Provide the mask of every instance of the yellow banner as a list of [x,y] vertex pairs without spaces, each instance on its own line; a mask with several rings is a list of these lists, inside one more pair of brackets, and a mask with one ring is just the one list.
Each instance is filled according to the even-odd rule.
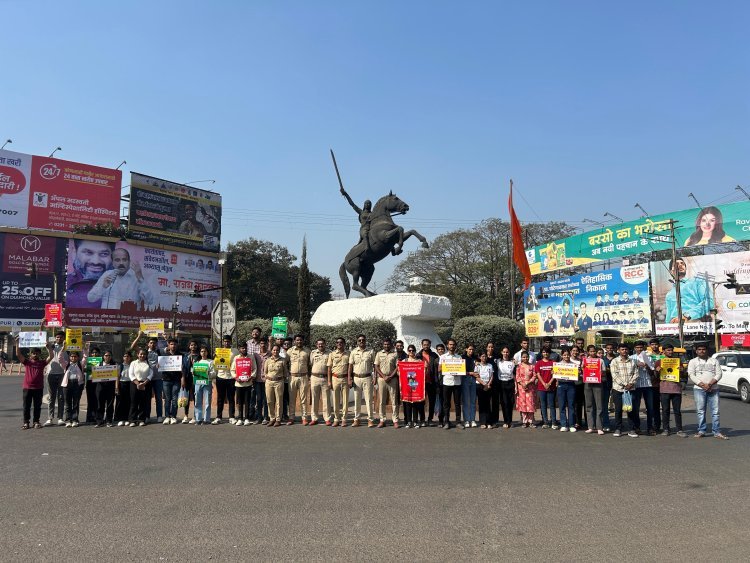
[[466,365],[464,359],[444,359],[442,363],[442,371],[443,375],[447,375],[460,376],[466,375]]
[[165,332],[164,325],[164,319],[140,319],[140,331],[144,332],[147,336],[154,337]]
[[80,328],[67,328],[65,332],[66,334],[66,349],[68,352],[73,351],[82,351],[83,335],[83,330]]
[[579,367],[573,364],[555,363],[553,365],[553,378],[566,381],[578,381],[579,377]]
[[92,366],[91,371],[91,382],[117,381],[118,377],[118,365],[99,365],[97,366]]
[[231,348],[216,348],[215,352],[214,365],[216,369],[229,369],[231,364]]
[[669,358],[665,357],[661,359],[660,380],[679,383],[680,379],[680,375],[679,371],[680,365],[680,359],[677,357],[673,357]]

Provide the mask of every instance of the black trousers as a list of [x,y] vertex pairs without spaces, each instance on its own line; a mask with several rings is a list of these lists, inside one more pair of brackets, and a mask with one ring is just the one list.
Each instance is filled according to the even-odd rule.
[[451,398],[453,399],[455,410],[455,420],[457,424],[461,419],[461,387],[460,384],[451,386],[443,385],[442,402],[441,406],[442,414],[442,419],[445,424],[449,424],[450,414]]
[[660,394],[661,412],[661,418],[660,423],[663,422],[663,427],[666,431],[670,429],[670,406],[674,413],[675,423],[677,431],[682,431],[683,429],[682,423],[681,404],[682,397],[680,393],[670,394],[664,393],[666,394]]
[[189,376],[185,376],[185,387],[188,391],[188,402],[184,409],[185,417],[188,417],[190,404],[195,402],[194,388],[192,375],[187,375]]
[[67,422],[79,422],[79,410],[81,391],[83,389],[83,385],[79,385],[77,381],[69,381],[67,387],[64,388],[64,397],[65,405],[64,420]]
[[129,422],[145,422],[146,420],[148,405],[151,399],[151,394],[152,392],[150,382],[147,382],[143,390],[139,390],[135,382],[131,382],[130,387],[130,396],[131,402],[129,416]]
[[285,378],[284,382],[283,393],[282,419],[284,421],[288,420],[289,391],[289,383]]
[[493,425],[497,424],[500,420],[501,400],[501,387],[499,378],[493,381],[489,391],[490,406],[489,411],[488,424]]
[[[615,431],[622,431],[623,421],[622,404],[623,406],[623,392],[617,391],[613,389],[612,394],[615,410],[614,417],[615,415]],[[635,430],[635,424],[631,421],[631,429]],[[630,417],[627,418],[630,420]]]
[[[251,414],[251,408],[254,412],[253,382],[248,387],[236,387],[235,391],[237,411],[237,418],[243,420],[248,419],[248,420],[252,419]],[[231,415],[231,409],[230,411],[230,417]]]
[[[436,383],[427,383],[425,387],[428,403],[428,412],[427,421],[431,423],[435,415],[435,409],[437,394],[438,387]],[[441,421],[442,419],[442,413],[437,413]]]
[[503,419],[503,423],[508,425],[512,424],[513,412],[515,400],[515,381],[499,381],[499,400],[502,411]]
[[[662,418],[659,406],[661,404],[661,395],[659,385],[655,386],[654,387],[654,424],[655,429],[658,433],[662,428]],[[677,418],[674,419],[677,421]],[[680,400],[681,403],[681,397]],[[664,427],[667,428],[667,426]]]
[[228,404],[228,408],[229,418],[235,418],[235,383],[234,379],[226,379],[218,378],[215,380],[217,393],[217,407],[216,416],[222,419],[225,401]]
[[405,422],[406,424],[419,422],[420,424],[424,424],[425,420],[425,405],[424,400],[420,402],[403,402]]
[[31,408],[33,402],[33,423],[39,423],[40,419],[42,402],[44,391],[43,389],[23,389],[23,419],[26,424],[31,423]]
[[585,395],[584,384],[576,384],[575,389],[575,400],[574,404],[575,410],[576,421],[580,426],[583,421],[583,425],[588,426],[588,421],[585,406]]
[[97,424],[105,423],[111,423],[113,419],[115,392],[115,381],[108,381],[106,382],[97,382],[95,385],[95,394],[97,403],[96,420]]
[[482,385],[477,385],[478,413],[479,411],[479,426],[487,425],[490,418],[491,402],[492,388],[485,390]]
[[118,421],[129,421],[130,401],[130,381],[120,381],[120,391],[118,395],[116,395],[116,402],[115,406],[114,419]]
[[95,422],[97,409],[98,407],[96,399],[95,387],[95,383],[87,380],[85,387],[87,403],[86,416],[86,423]]

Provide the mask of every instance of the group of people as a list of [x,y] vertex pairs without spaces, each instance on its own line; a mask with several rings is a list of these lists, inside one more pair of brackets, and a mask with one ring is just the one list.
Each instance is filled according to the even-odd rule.
[[[420,428],[426,426],[474,428],[512,428],[514,409],[520,413],[521,426],[573,432],[637,436],[643,433],[640,414],[641,401],[646,409],[645,434],[687,436],[682,425],[681,396],[688,377],[693,382],[698,424],[696,438],[707,435],[706,410],[710,411],[713,437],[728,439],[720,430],[718,392],[721,369],[704,344],[696,346],[697,356],[675,377],[674,347],[657,343],[636,342],[632,351],[626,344],[584,347],[582,339],[558,353],[552,349],[552,338],[546,337],[539,353],[530,352],[528,339],[523,339],[517,352],[490,342],[480,351],[470,342],[460,354],[454,339],[433,348],[430,339],[421,340],[421,348],[385,338],[379,351],[368,348],[366,336],[359,335],[352,350],[340,336],[330,352],[324,339],[317,339],[313,351],[305,346],[304,334],[284,339],[263,338],[259,327],[253,328],[250,339],[233,349],[231,337],[223,337],[223,348],[232,350],[230,360],[215,361],[207,345],[191,339],[186,353],[179,350],[177,340],[170,337],[165,348],[159,350],[157,338],[149,338],[145,348],[137,348],[144,334],[138,334],[118,365],[110,352],[92,348],[86,355],[65,349],[64,332],[57,333],[44,361],[38,348],[26,353],[16,345],[16,352],[25,369],[23,385],[23,428],[41,428],[40,415],[46,377],[50,400],[45,425],[79,426],[79,402],[85,390],[87,399],[85,422],[97,426],[145,426],[151,415],[152,396],[155,400],[157,422],[164,424],[222,424],[226,407],[230,425],[262,424],[272,427],[295,424],[298,401],[301,425],[351,426]],[[401,400],[398,365],[404,361],[424,364],[424,401]],[[92,377],[98,366],[117,366],[115,378]],[[456,375],[443,365],[465,365],[465,375]],[[584,373],[593,366],[601,381],[584,380]],[[349,417],[349,389],[354,394],[354,411]],[[216,395],[216,411],[211,415],[214,391]],[[537,408],[542,413],[539,425],[535,418]],[[610,416],[610,403],[614,404],[614,421]],[[190,418],[190,402],[194,404],[194,416]]]

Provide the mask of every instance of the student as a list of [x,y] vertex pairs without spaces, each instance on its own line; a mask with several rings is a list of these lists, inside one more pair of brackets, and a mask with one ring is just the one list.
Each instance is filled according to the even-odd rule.
[[711,411],[713,437],[727,441],[727,436],[720,431],[719,394],[718,382],[722,376],[721,368],[716,359],[708,356],[706,344],[697,344],[695,347],[696,357],[691,359],[688,365],[688,375],[694,386],[694,395],[698,425],[697,432],[693,437],[700,438],[705,437],[707,429],[706,417],[706,408]]
[[72,350],[69,354],[69,363],[65,371],[61,385],[64,390],[65,409],[64,416],[66,427],[78,427],[79,423],[79,408],[81,392],[85,384],[85,372],[81,364],[80,352]]
[[[575,428],[576,430],[581,429],[581,423],[587,423],[587,417],[585,407],[585,397],[583,380],[580,376],[576,382],[575,393],[575,417],[576,421]],[[583,351],[583,339],[576,339],[576,344],[570,350],[570,361],[578,364],[580,369]]]
[[466,363],[466,376],[461,378],[461,385],[462,405],[464,424],[464,428],[477,427],[476,418],[477,384],[475,368],[474,343],[470,343],[466,346],[463,358]]
[[117,422],[117,427],[128,425],[130,405],[130,391],[129,366],[132,361],[132,353],[128,349],[123,356],[123,361],[120,370],[120,377],[116,383],[115,390],[116,401],[114,418]]
[[[95,384],[95,392],[97,404],[96,419],[96,423],[94,427],[98,428],[106,424],[107,427],[112,427],[115,395],[117,385],[116,381],[97,381]],[[116,365],[113,359],[111,352],[108,351],[103,354],[103,361],[101,365],[109,365],[114,366]]]
[[[557,398],[558,402],[561,432],[576,432],[576,420],[574,411],[576,387],[577,380],[573,381],[565,379],[557,379]],[[574,366],[578,372],[578,379],[580,379],[580,366],[578,363],[571,361],[570,350],[564,349],[562,353],[562,360],[558,363],[569,367]]]
[[541,352],[541,359],[536,362],[534,369],[537,379],[537,393],[539,397],[540,407],[542,418],[542,428],[548,428],[557,429],[556,420],[555,395],[556,391],[556,382],[553,378],[552,370],[554,363],[549,357],[550,352],[548,348],[543,348]]
[[55,335],[55,340],[54,345],[47,344],[48,354],[53,357],[47,368],[47,379],[49,394],[48,418],[44,425],[49,426],[54,423],[55,414],[57,414],[57,425],[64,425],[64,391],[61,385],[62,380],[69,361],[69,356],[66,350],[64,331],[58,331]]
[[442,413],[444,425],[441,428],[449,429],[455,427],[450,422],[450,409],[452,400],[455,407],[455,420],[456,424],[460,429],[461,411],[461,375],[445,375],[443,368],[445,363],[450,360],[454,361],[463,359],[456,352],[456,342],[453,338],[447,340],[447,352],[440,357],[440,363],[443,389],[442,404]]
[[491,413],[491,385],[493,384],[494,368],[493,364],[488,361],[487,352],[481,352],[479,359],[479,363],[476,363],[473,370],[476,374],[476,382],[478,402],[479,418],[479,424],[480,428],[485,429],[491,428],[489,421]]
[[182,365],[184,361],[183,355],[178,349],[178,341],[174,338],[168,338],[166,349],[162,351],[161,356],[175,356],[179,358],[179,368],[176,369],[160,371],[162,379],[162,386],[164,401],[164,415],[163,424],[177,424],[177,417],[179,393],[181,385],[182,373]]
[[436,412],[438,416],[439,424],[442,425],[442,413],[439,407],[438,399],[440,390],[439,387],[439,356],[431,348],[431,341],[425,338],[421,340],[421,348],[419,356],[425,364],[425,389],[428,405],[428,411],[426,423],[424,425],[430,427],[435,426],[434,418]]
[[506,346],[501,349],[501,358],[495,363],[498,366],[499,398],[500,407],[502,411],[503,421],[503,428],[508,429],[512,427],[512,421],[515,396],[515,367],[513,361],[511,360],[509,348]]
[[188,351],[183,358],[181,382],[181,389],[188,390],[188,401],[184,408],[184,417],[181,424],[195,423],[195,420],[189,418],[189,409],[190,401],[195,401],[192,370],[193,364],[201,359],[198,348],[198,342],[192,339],[188,345]]
[[219,425],[222,421],[225,402],[228,406],[229,424],[235,425],[236,421],[236,404],[235,399],[236,387],[236,383],[231,373],[231,361],[235,353],[232,349],[232,343],[231,336],[225,335],[222,340],[222,347],[230,350],[230,361],[229,365],[221,366],[215,364],[217,376],[215,382],[217,399],[216,400],[216,416],[210,424]]
[[[682,389],[682,383],[671,381],[672,373],[662,366],[662,362],[663,358],[675,358],[674,353],[674,348],[672,344],[666,344],[663,348],[664,357],[656,359],[655,366],[655,371],[660,375],[660,392],[661,418],[663,426],[662,436],[669,436],[671,432],[670,427],[670,409],[674,412],[675,423],[677,432],[675,433],[680,437],[687,437],[687,434],[683,431],[681,407]],[[681,379],[681,368],[677,368],[678,379]]]
[[[234,425],[251,425],[251,408],[254,408],[252,392],[255,379],[257,375],[257,367],[254,357],[247,354],[247,344],[244,342],[239,342],[239,353],[232,358],[230,372],[235,381],[235,392],[237,403],[238,415]],[[238,362],[240,363],[241,368],[238,372]]]
[[191,370],[193,378],[195,399],[194,408],[194,416],[196,425],[208,424],[210,421],[212,394],[213,387],[212,380],[216,379],[216,372],[213,360],[209,359],[209,351],[207,345],[200,345],[200,359],[194,362]]
[[536,406],[536,387],[537,379],[533,367],[529,362],[529,354],[525,349],[521,353],[521,361],[516,368],[516,374],[515,378],[517,391],[516,398],[516,409],[521,413],[522,423],[525,428],[535,428],[534,417]]
[[[83,362],[85,370],[86,380],[85,388],[87,404],[85,422],[87,424],[94,424],[96,420],[96,414],[98,407],[96,400],[95,384],[91,380],[91,372],[93,366],[101,365],[103,359],[101,355],[101,350],[97,347],[93,347],[89,349],[89,354],[83,356]],[[83,387],[79,390],[83,393]]]
[[[589,423],[586,433],[592,433],[596,430],[598,435],[604,435],[604,421],[601,415],[601,411],[604,399],[603,394],[603,383],[584,382],[584,391],[586,407],[589,413]],[[603,381],[605,368],[603,360],[597,356],[597,347],[591,344],[587,348],[587,357],[583,362],[583,369],[584,381],[587,370],[592,368],[597,369],[600,376]],[[597,428],[597,418],[600,422]]]
[[148,355],[146,350],[142,348],[138,350],[137,359],[130,364],[129,371],[131,403],[129,417],[129,426],[132,427],[146,425],[147,410],[151,397],[151,379],[153,375],[150,364],[148,362]]
[[630,357],[635,363],[638,376],[633,393],[633,399],[632,410],[629,414],[631,421],[636,432],[640,434],[640,409],[641,397],[644,400],[647,414],[647,432],[649,436],[656,436],[654,409],[655,411],[654,398],[654,391],[651,374],[653,374],[654,364],[650,357],[645,351],[645,342],[639,341],[634,344],[634,354]]
[[[16,344],[16,355],[25,369],[24,379],[22,384],[23,408],[23,421],[22,429],[29,429],[32,421],[35,429],[41,429],[40,419],[42,400],[44,389],[44,372],[45,368],[53,359],[51,354],[46,361],[40,359],[41,351],[39,348],[32,348],[28,358],[22,353],[19,344],[20,337],[17,337]],[[33,401],[33,422],[31,419],[31,409]]]
[[[418,428],[425,425],[425,401],[413,402],[404,400],[403,403],[404,408],[405,428]],[[418,357],[416,353],[416,347],[410,344],[407,348],[407,357],[402,361],[411,362],[423,362],[425,367],[425,381],[427,378],[428,371],[430,368],[431,360],[430,355]]]

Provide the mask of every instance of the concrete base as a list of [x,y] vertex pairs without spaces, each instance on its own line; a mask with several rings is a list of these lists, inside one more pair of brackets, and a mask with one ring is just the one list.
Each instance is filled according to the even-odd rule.
[[320,306],[312,317],[311,324],[328,326],[335,325],[355,319],[366,319],[375,318],[392,322],[396,329],[398,338],[404,341],[406,345],[415,344],[419,350],[422,338],[429,338],[434,346],[441,341],[434,329],[434,322],[449,319],[451,314],[451,304],[449,299],[445,297],[415,293],[380,294],[372,297],[351,299],[326,302]]

